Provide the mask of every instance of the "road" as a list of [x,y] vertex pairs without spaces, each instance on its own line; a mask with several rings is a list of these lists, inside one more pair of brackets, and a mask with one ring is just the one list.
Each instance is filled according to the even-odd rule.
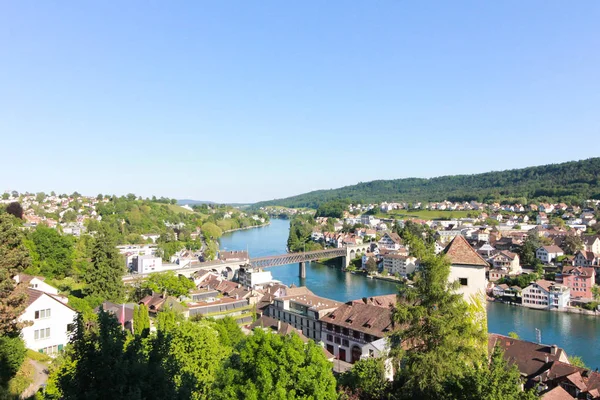
[[40,388],[44,384],[45,384],[48,378],[48,368],[47,364],[37,361],[30,359],[26,360],[34,367],[33,383],[21,394],[20,399],[26,399],[34,395]]

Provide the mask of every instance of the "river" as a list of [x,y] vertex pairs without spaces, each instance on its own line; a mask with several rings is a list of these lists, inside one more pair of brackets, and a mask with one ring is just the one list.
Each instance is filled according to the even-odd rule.
[[[567,354],[581,356],[585,364],[593,368],[600,367],[600,317],[536,310],[496,303],[488,303],[488,331],[505,335],[514,330],[522,339],[536,341],[536,328],[541,330],[542,342],[548,344],[556,344],[566,350]],[[363,276],[343,272],[339,269],[313,262],[307,264],[306,279],[298,278],[298,264],[269,268],[274,278],[287,285],[306,286],[317,295],[344,302],[365,297],[396,293],[396,285],[392,282],[370,279]],[[260,257],[285,253],[289,229],[289,220],[272,219],[269,226],[232,232],[224,235],[220,240],[221,250],[239,250],[248,249],[251,257]]]

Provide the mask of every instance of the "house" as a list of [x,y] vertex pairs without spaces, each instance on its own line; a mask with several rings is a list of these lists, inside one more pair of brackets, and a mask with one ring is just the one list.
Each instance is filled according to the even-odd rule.
[[389,253],[384,255],[383,256],[383,269],[392,275],[398,274],[404,277],[414,272],[418,265],[418,260],[414,257],[404,255]]
[[41,291],[36,289],[28,288],[27,293],[28,297],[25,310],[19,318],[21,322],[28,321],[32,324],[22,329],[21,334],[27,348],[43,353],[51,355],[55,355],[63,350],[65,345],[69,342],[71,332],[73,328],[77,312],[67,305],[67,299],[54,294]]
[[403,245],[403,241],[397,233],[390,233],[386,232],[383,236],[378,242],[378,246],[385,249],[392,250],[399,250]]
[[576,266],[586,267],[597,266],[600,264],[600,254],[591,251],[579,250],[575,255],[573,262],[573,265]]
[[250,268],[240,267],[238,271],[238,279],[239,283],[245,287],[255,288],[258,286],[264,285],[274,281],[271,272],[263,270],[259,268]]
[[58,289],[44,282],[45,281],[45,277],[27,275],[22,273],[15,276],[14,279],[17,283],[22,283],[26,284],[29,288],[33,289],[49,294],[54,295],[58,295]]
[[557,362],[568,363],[568,356],[564,350],[554,345],[550,346],[513,338],[502,335],[492,333],[488,335],[488,354],[492,354],[495,347],[498,346],[503,352],[503,356],[510,365],[514,365],[519,369],[521,376],[525,381],[525,388],[530,388],[535,386],[539,381],[538,376],[546,371],[552,363]]
[[467,301],[473,296],[484,296],[486,287],[485,268],[489,265],[469,244],[463,236],[456,236],[445,249],[444,252],[450,261],[451,265],[449,279],[450,282],[459,281],[460,285],[458,292],[462,294]]
[[264,315],[269,316],[283,322],[289,323],[295,328],[301,330],[305,336],[318,342],[322,340],[321,334],[322,330],[322,324],[321,320],[325,315],[339,307],[341,303],[314,295],[308,288],[304,287],[298,288],[290,288],[286,290],[286,295],[282,297],[276,297],[270,305],[265,310]]
[[518,254],[505,250],[501,251],[492,257],[491,261],[494,269],[501,269],[511,274],[519,274],[521,271],[520,260]]
[[509,289],[509,286],[506,284],[495,285],[492,291],[493,296],[498,297],[504,296],[506,291]]
[[594,268],[577,266],[567,266],[563,268],[562,274],[563,284],[571,290],[571,297],[576,298],[591,299],[593,298],[592,289],[595,283],[595,272]]
[[[101,306],[104,311],[108,312],[113,314],[122,325],[123,327],[131,332],[134,332],[133,319],[134,311],[136,304],[132,303],[120,304],[104,301]],[[95,311],[98,312],[100,308],[99,306]]]
[[584,250],[594,252],[592,253],[600,254],[600,236],[585,236],[585,235],[581,237],[583,241]]
[[366,346],[385,337],[394,330],[391,309],[358,302],[351,302],[342,305],[322,318],[322,332],[321,337],[327,350],[333,354],[337,359],[347,362],[354,363],[362,358],[380,356],[374,349]]
[[564,396],[565,391],[569,397],[560,397],[560,399],[600,399],[600,373],[596,370],[594,371],[572,365],[567,361],[554,361],[548,363],[546,367],[534,378],[543,390],[541,394],[542,398],[547,399],[558,399],[558,397],[545,397],[551,393],[559,393]]
[[539,280],[522,289],[522,305],[526,307],[540,309],[562,309],[568,306],[570,301],[570,291],[568,287],[551,281],[543,280]]
[[189,316],[188,309],[185,305],[181,304],[175,297],[169,296],[159,293],[154,293],[145,297],[139,301],[139,304],[143,304],[147,306],[149,314],[155,316],[162,311],[171,309],[181,313],[186,319]]
[[162,260],[160,257],[156,257],[152,255],[140,255],[132,257],[131,271],[141,274],[161,271],[163,266],[162,264]]
[[551,245],[549,246],[542,246],[536,250],[536,258],[537,258],[544,263],[550,263],[556,260],[557,257],[564,255],[564,251],[559,247],[555,245]]
[[541,225],[547,225],[549,224],[549,220],[545,212],[540,212],[536,217],[536,224]]

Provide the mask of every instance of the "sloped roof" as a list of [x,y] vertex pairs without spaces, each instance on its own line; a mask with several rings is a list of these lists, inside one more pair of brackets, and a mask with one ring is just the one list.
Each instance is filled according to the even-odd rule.
[[567,266],[563,268],[563,275],[567,274],[570,275],[575,275],[591,277],[591,276],[595,276],[595,272],[594,268],[590,267],[571,266]]
[[372,335],[379,338],[383,337],[389,332],[393,330],[391,310],[381,307],[365,303],[358,303],[344,304],[321,319],[325,323],[330,323]]
[[558,361],[562,354],[564,354],[564,350],[557,347],[555,349],[555,354],[552,354],[553,346],[550,346],[512,338],[497,334],[488,334],[488,348],[490,355],[497,344],[504,352],[504,357],[510,365],[516,365],[521,373],[529,378],[537,376],[547,368],[547,364],[554,361]]
[[390,294],[388,295],[384,295],[369,297],[351,301],[352,304],[357,303],[368,304],[389,309],[396,304],[397,300],[397,294]]
[[465,265],[488,266],[488,263],[472,248],[464,237],[459,235],[454,238],[444,250],[444,252],[448,257],[452,264]]
[[540,399],[543,400],[570,400],[574,399],[571,395],[560,386],[557,386],[551,390],[546,392],[541,395]]

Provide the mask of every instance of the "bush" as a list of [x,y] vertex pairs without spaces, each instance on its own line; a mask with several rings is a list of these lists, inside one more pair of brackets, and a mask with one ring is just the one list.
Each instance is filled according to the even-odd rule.
[[23,340],[19,337],[14,337],[2,336],[0,339],[0,384],[6,384],[19,370],[25,358],[26,350]]

